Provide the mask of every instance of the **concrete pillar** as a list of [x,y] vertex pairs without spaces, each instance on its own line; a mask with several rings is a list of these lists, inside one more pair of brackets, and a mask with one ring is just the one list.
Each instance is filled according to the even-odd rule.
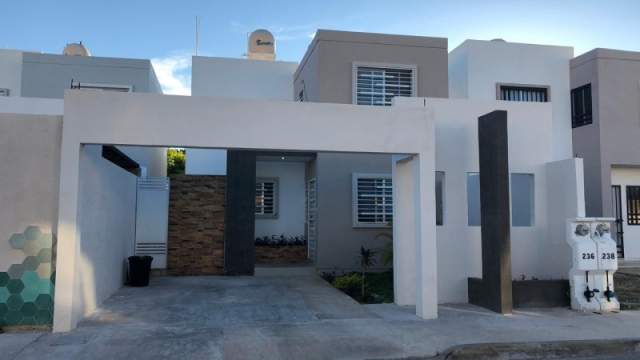
[[78,248],[80,232],[78,228],[79,173],[81,145],[63,141],[61,151],[58,224],[57,229],[56,278],[56,287],[54,305],[53,332],[68,331],[75,328],[80,317],[79,310],[74,308],[73,301],[79,296],[77,287],[78,277],[76,270],[76,264],[79,260]]
[[412,157],[394,155],[392,162],[394,222],[393,227],[393,250],[394,302],[398,305],[416,305],[416,249],[417,245],[416,222],[416,187],[417,169],[415,161],[410,161]]
[[416,305],[416,315],[426,319],[436,318],[438,298],[437,291],[437,258],[435,216],[435,158],[432,150],[421,155],[408,156],[394,156],[393,161],[394,213],[393,235],[394,239],[394,294],[396,305]]

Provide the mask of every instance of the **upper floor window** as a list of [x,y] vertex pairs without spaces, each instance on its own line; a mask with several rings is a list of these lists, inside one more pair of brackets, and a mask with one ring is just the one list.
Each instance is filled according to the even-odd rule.
[[353,225],[356,227],[386,227],[391,225],[393,213],[392,190],[392,179],[390,174],[353,174]]
[[512,101],[535,102],[549,102],[548,87],[523,86],[513,85],[499,85],[499,100]]
[[572,126],[574,128],[590,124],[592,123],[592,107],[591,84],[587,84],[571,90],[571,104]]
[[354,63],[353,68],[353,103],[360,105],[389,106],[392,104],[392,98],[398,96],[411,97],[416,95],[416,75],[417,71],[415,66],[397,65],[382,66]]

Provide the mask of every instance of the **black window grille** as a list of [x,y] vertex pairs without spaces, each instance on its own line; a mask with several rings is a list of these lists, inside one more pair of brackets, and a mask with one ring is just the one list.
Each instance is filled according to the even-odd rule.
[[592,124],[592,105],[591,84],[587,84],[585,85],[571,90],[571,101],[572,123],[572,128],[576,128],[582,126]]
[[640,186],[626,186],[627,210],[627,221],[628,225],[640,225]]
[[548,89],[544,87],[518,86],[500,85],[500,100],[511,101],[536,102],[548,102]]

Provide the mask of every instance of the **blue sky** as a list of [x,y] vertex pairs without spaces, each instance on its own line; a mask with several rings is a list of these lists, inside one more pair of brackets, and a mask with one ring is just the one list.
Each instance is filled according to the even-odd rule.
[[82,40],[96,56],[152,58],[158,75],[168,93],[189,93],[190,57],[194,50],[194,17],[200,16],[200,55],[239,57],[245,52],[247,33],[257,28],[267,28],[274,33],[278,42],[278,58],[282,60],[299,61],[317,28],[404,34],[448,37],[450,50],[467,38],[481,39],[502,38],[508,41],[553,44],[574,46],[577,55],[596,47],[604,47],[640,51],[640,0],[442,0],[438,1],[424,0],[327,0],[317,1],[265,0],[205,1],[185,0],[177,1],[155,0],[1,0],[0,20],[3,30],[0,34],[0,47],[45,52],[59,53],[67,42]]

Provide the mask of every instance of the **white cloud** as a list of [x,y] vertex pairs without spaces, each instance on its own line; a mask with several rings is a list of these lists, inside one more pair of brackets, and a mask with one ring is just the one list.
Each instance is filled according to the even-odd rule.
[[191,56],[184,53],[182,53],[162,58],[157,58],[151,59],[156,75],[164,93],[166,94],[181,95],[190,95],[191,91]]

